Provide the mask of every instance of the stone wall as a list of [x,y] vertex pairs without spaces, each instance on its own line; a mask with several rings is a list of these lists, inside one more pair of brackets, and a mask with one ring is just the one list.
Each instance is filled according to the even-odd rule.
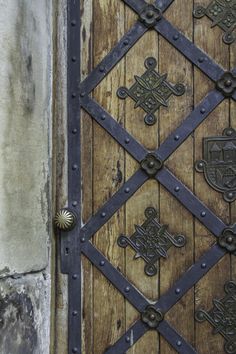
[[49,264],[50,254],[51,214],[51,143],[52,109],[52,65],[53,41],[52,0],[0,0],[0,75],[1,79],[0,94],[0,248],[0,354],[49,354],[50,320],[50,273]]

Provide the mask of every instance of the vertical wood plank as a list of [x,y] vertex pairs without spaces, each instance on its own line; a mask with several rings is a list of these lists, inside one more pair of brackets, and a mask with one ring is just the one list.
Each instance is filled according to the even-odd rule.
[[[195,303],[196,309],[203,307],[208,310],[212,308],[212,300],[224,295],[223,287],[225,282],[230,278],[230,259],[227,254],[197,285],[195,291]],[[227,70],[229,63],[229,47],[222,42],[222,32],[218,27],[210,28],[211,22],[205,17],[200,20],[195,20],[195,43],[201,47],[207,53],[217,62],[223,65]],[[229,125],[229,101],[225,100],[207,119],[197,130],[195,134],[195,160],[202,159],[202,138],[209,136],[213,136],[222,135],[223,130]],[[227,223],[229,220],[229,207],[227,203],[223,201],[221,194],[213,190],[206,182],[202,174],[195,172],[195,192],[201,199],[209,207]],[[205,322],[200,324],[196,323],[196,347],[199,354],[204,354],[208,352],[217,353],[223,352],[224,339],[219,335],[212,335],[212,327]],[[195,226],[195,255],[197,260],[215,241],[214,236],[209,233],[200,223],[196,221]],[[215,85],[195,68],[194,76],[195,86],[194,84],[195,93],[194,95],[195,103],[199,102],[213,86]],[[210,2],[207,0],[201,2],[203,6],[207,6]],[[194,5],[198,5],[197,0]]]
[[[100,127],[95,123],[93,123],[94,132],[93,165],[93,205],[94,213],[107,200],[110,198],[123,183],[124,169],[124,156],[123,149]],[[123,334],[125,326],[124,310],[125,310],[123,297],[119,293],[101,274],[98,270],[94,269],[94,291],[93,295],[94,307],[94,353],[98,354],[103,353],[108,346],[112,344]],[[93,23],[94,39],[94,66],[98,64],[117,42],[124,33],[124,6],[122,2],[115,2],[111,0],[97,0],[93,2],[94,10],[94,19]],[[119,248],[116,241],[120,231],[124,222],[124,210],[122,207],[113,217],[96,235],[94,239],[95,244],[101,251],[111,262],[115,267],[122,268],[124,260],[124,250]],[[95,90],[94,96],[97,101],[116,118],[119,117],[119,123],[123,124],[124,120],[123,115],[119,116],[120,110],[117,98],[113,91],[113,87],[124,86],[124,66],[121,62],[116,68]]]
[[[126,234],[130,236],[134,233],[134,224],[142,224],[145,219],[144,212],[147,207],[154,207],[159,210],[159,189],[158,184],[154,181],[147,181],[133,197],[126,203]],[[134,82],[134,75],[140,76],[147,70],[144,66],[144,61],[149,57],[154,57],[158,62],[158,35],[153,31],[148,31],[130,51],[126,57],[126,80],[125,87],[131,87]],[[144,120],[145,112],[140,108],[134,109],[134,100],[126,99],[126,123],[125,128],[140,141],[147,149],[154,150],[158,145],[158,131],[159,123],[153,126],[149,126],[145,125]],[[158,296],[158,285],[159,281],[158,276],[148,277],[144,272],[145,262],[141,259],[134,260],[134,251],[127,247],[126,254],[126,273],[129,280],[149,299],[155,300]],[[129,354],[146,353],[157,353],[159,349],[158,336],[155,331],[148,331],[128,352]],[[139,168],[137,163],[126,153],[126,180]],[[140,315],[126,302],[126,319],[127,329]],[[130,28],[137,19],[137,15],[132,12],[127,7],[126,12],[126,31]]]
[[[180,249],[174,248],[170,250],[168,259],[161,261],[160,276],[161,294],[165,293],[174,283],[190,266],[193,262],[193,220],[191,214],[163,188],[161,188],[160,200],[161,220],[162,224],[169,224],[170,231],[174,234],[183,234],[186,238],[186,246]],[[191,112],[193,100],[192,95],[193,90],[192,67],[191,63],[187,60],[175,49],[162,38],[160,41],[160,62],[159,69],[161,73],[168,73],[168,81],[175,83],[181,83],[185,85],[186,91],[184,95],[180,97],[173,97],[170,102],[168,109],[161,109],[160,118],[160,138],[161,142],[178,126],[183,122],[187,115]],[[186,340],[193,344],[194,336],[194,324],[193,311],[194,293],[192,288],[169,312],[166,317],[170,322]],[[193,188],[193,138],[189,137],[185,142],[168,160],[166,164],[171,171],[192,190]],[[188,0],[176,0],[169,9],[166,15],[167,19],[173,24],[191,40],[193,39],[193,29],[192,10],[193,2]],[[175,353],[175,350],[161,337],[161,353],[166,354]]]

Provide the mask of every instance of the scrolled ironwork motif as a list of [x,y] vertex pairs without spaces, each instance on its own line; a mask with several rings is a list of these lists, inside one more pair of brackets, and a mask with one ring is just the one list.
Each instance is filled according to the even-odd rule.
[[213,308],[208,312],[202,309],[195,312],[195,317],[198,322],[203,322],[206,320],[214,327],[213,334],[217,334],[219,333],[224,337],[226,341],[225,346],[225,352],[229,354],[236,354],[236,282],[230,281],[225,284],[225,290],[226,296],[221,299],[213,299]]
[[216,83],[216,88],[220,91],[222,92],[225,97],[231,97],[234,93],[236,89],[236,75],[230,72],[225,72],[222,76]]
[[228,227],[224,230],[222,234],[219,238],[218,243],[221,247],[225,248],[228,252],[233,254],[236,255],[236,238],[235,225],[232,227]]
[[235,32],[236,24],[236,0],[213,0],[206,8],[202,6],[198,6],[195,8],[193,13],[195,18],[203,18],[201,17],[206,16],[212,20],[212,27],[215,27],[217,25],[225,32],[223,36],[223,40],[226,44],[230,44],[234,42],[236,38]]
[[203,172],[206,180],[209,185],[214,189],[222,193],[226,202],[233,202],[236,198],[236,131],[232,128],[228,128],[223,131],[223,135],[214,137],[203,138],[203,160],[197,161],[196,164],[196,170],[199,172]]
[[155,208],[150,207],[145,210],[146,221],[140,226],[135,224],[135,231],[133,235],[129,238],[123,235],[118,238],[118,246],[125,248],[129,245],[137,252],[133,259],[141,258],[146,262],[145,268],[145,274],[149,276],[153,276],[157,273],[157,269],[156,262],[161,258],[168,258],[167,252],[170,247],[174,246],[179,248],[184,246],[186,243],[186,238],[182,235],[176,235],[172,236],[168,231],[168,225],[160,225],[158,218],[158,214]]
[[136,75],[134,77],[136,81],[133,86],[129,89],[125,87],[120,87],[117,92],[118,98],[124,99],[128,97],[132,98],[135,102],[135,108],[140,107],[144,110],[147,114],[144,120],[147,125],[153,125],[157,122],[157,118],[155,115],[155,113],[161,106],[168,107],[168,100],[172,94],[179,96],[183,95],[185,93],[185,89],[184,85],[180,84],[172,85],[167,80],[167,74],[159,74],[155,69],[157,65],[157,62],[155,58],[150,57],[145,60],[145,66],[147,70],[141,77]]

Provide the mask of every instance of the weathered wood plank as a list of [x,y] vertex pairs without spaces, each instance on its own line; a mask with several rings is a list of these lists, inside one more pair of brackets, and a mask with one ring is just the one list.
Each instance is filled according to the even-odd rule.
[[[223,295],[223,286],[230,276],[230,259],[226,255],[219,264],[212,269],[197,285],[195,291],[195,305],[196,309],[203,307],[207,309],[212,308],[212,299]],[[228,48],[222,41],[222,31],[217,27],[210,29],[211,24],[208,18],[204,18],[195,21],[195,43],[202,48],[219,63],[228,68],[229,61]],[[223,130],[229,125],[229,103],[226,99],[207,119],[196,131],[195,136],[195,161],[202,158],[202,137],[222,135]],[[226,222],[229,222],[229,208],[227,203],[223,201],[221,194],[214,191],[206,182],[202,174],[195,172],[195,192],[212,210]],[[220,335],[213,335],[211,326],[206,323],[196,324],[196,347],[199,354],[212,353],[222,353],[224,340]],[[198,258],[215,242],[214,236],[212,235],[196,221],[195,226],[195,257]],[[195,70],[194,77],[194,87],[195,91],[194,98],[196,104],[213,87],[213,83],[197,70]],[[209,0],[205,0],[201,2],[204,6],[209,4]],[[198,5],[197,0],[194,5]]]
[[[193,250],[194,246],[193,233],[193,220],[191,214],[183,207],[163,188],[161,188],[160,200],[161,222],[165,224],[169,224],[170,231],[174,234],[182,234],[186,236],[187,243],[183,249],[173,248],[169,253],[169,258],[161,262],[160,274],[161,294],[165,293],[170,287],[188,268],[193,262]],[[162,109],[160,116],[160,140],[162,141],[178,126],[182,123],[185,118],[192,110],[192,90],[193,84],[191,63],[187,60],[175,49],[162,38],[160,41],[160,73],[168,73],[168,81],[175,83],[183,83],[186,88],[186,93],[180,97],[173,97],[170,102],[168,109]],[[166,317],[170,322],[186,340],[193,344],[194,332],[193,304],[194,302],[193,290],[190,290],[169,312]],[[167,164],[171,171],[192,190],[193,186],[193,140],[191,135],[182,146],[168,159]],[[168,10],[166,15],[168,20],[173,24],[192,41],[192,35],[193,23],[192,16],[192,1],[186,0],[176,0]],[[161,353],[165,354],[176,353],[165,340],[161,338]]]
[[[93,328],[94,343],[93,350],[96,354],[102,354],[108,346],[114,343],[124,331],[125,327],[125,305],[123,297],[119,293],[101,274],[98,270],[94,269],[93,296],[94,307]],[[95,123],[93,123],[93,208],[94,212],[117,191],[118,188],[122,185],[124,177],[124,153],[122,148],[100,127]],[[93,2],[94,10],[93,25],[94,47],[94,65],[97,65],[121,37],[124,33],[124,6],[122,2],[115,2],[111,0],[97,0]],[[96,235],[94,239],[95,244],[104,255],[117,267],[122,267],[124,260],[124,250],[118,247],[116,240],[123,227],[124,219],[124,210],[122,207],[112,218]],[[95,90],[94,95],[95,99],[107,110],[122,124],[124,123],[123,114],[120,114],[120,108],[116,93],[113,88],[117,88],[124,85],[124,64],[120,63],[116,67]]]

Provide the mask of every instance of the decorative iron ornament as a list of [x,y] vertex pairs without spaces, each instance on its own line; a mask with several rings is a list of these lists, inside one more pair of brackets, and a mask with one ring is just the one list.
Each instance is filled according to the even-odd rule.
[[167,74],[162,75],[158,73],[155,69],[157,65],[157,62],[155,58],[150,57],[145,60],[145,66],[147,70],[141,77],[134,75],[135,83],[129,90],[125,87],[120,87],[117,92],[118,98],[124,99],[130,96],[136,103],[134,108],[141,107],[147,114],[144,120],[147,125],[154,125],[157,120],[155,113],[161,106],[168,107],[168,100],[172,94],[179,96],[183,95],[185,93],[185,89],[184,85],[180,84],[172,85],[167,80]]
[[147,324],[150,328],[157,328],[160,322],[163,321],[164,317],[164,316],[161,311],[157,310],[154,306],[150,305],[148,306],[147,306],[145,310],[142,314],[141,317],[143,322]]
[[199,172],[203,172],[206,180],[209,185],[214,189],[222,193],[226,202],[233,202],[236,198],[236,131],[232,128],[228,128],[223,131],[223,136],[203,138],[203,160],[196,162],[196,170]]
[[160,9],[153,5],[146,5],[139,15],[140,19],[141,22],[145,24],[146,27],[151,28],[155,26],[158,20],[159,21],[161,19],[162,15],[162,13]]
[[146,275],[150,276],[154,276],[157,272],[157,268],[155,263],[162,257],[167,259],[167,250],[174,245],[174,246],[179,248],[184,246],[186,243],[185,237],[182,235],[178,235],[172,236],[167,230],[169,225],[162,225],[159,223],[157,211],[154,208],[150,207],[145,210],[145,217],[148,219],[140,226],[135,224],[135,231],[133,235],[129,238],[123,235],[118,238],[118,246],[125,248],[129,245],[137,252],[133,259],[142,258],[146,263],[144,271],[145,270]]
[[155,176],[159,170],[163,167],[163,162],[157,158],[154,154],[149,153],[149,154],[146,155],[145,160],[144,158],[141,162],[141,167],[147,174],[150,178],[155,177]]
[[201,309],[196,312],[195,317],[198,322],[202,322],[206,320],[214,327],[213,334],[217,334],[219,333],[226,339],[225,348],[225,352],[229,354],[236,354],[236,282],[230,281],[225,284],[225,290],[226,296],[222,299],[218,300],[217,298],[213,300],[214,307],[208,312]]
[[221,236],[219,237],[218,242],[219,245],[227,250],[228,252],[233,254],[236,255],[236,234],[234,230],[236,229],[234,224],[234,226],[230,227],[227,227],[223,232]]
[[225,33],[223,36],[223,40],[226,44],[230,44],[234,42],[236,38],[234,31],[236,27],[236,0],[213,0],[206,8],[202,6],[197,6],[193,13],[195,18],[201,18],[205,15],[212,20],[212,27],[218,25]]
[[230,72],[225,72],[222,76],[216,83],[216,88],[220,91],[222,92],[225,97],[229,97],[233,96],[233,95],[236,90],[236,75]]

